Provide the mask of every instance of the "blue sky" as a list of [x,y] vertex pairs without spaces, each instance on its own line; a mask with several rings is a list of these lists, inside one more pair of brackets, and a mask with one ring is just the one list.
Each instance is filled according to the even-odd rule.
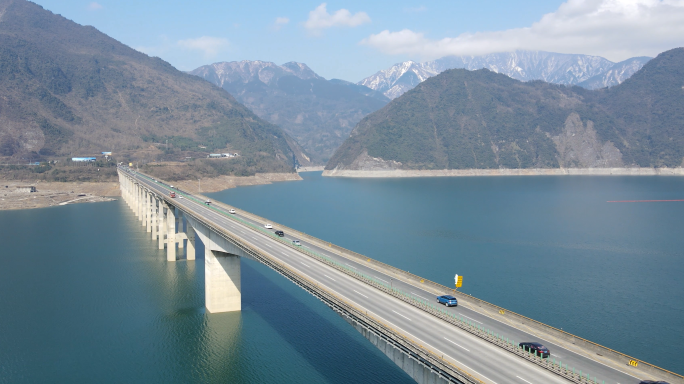
[[290,61],[304,62],[321,76],[356,82],[395,63],[407,60],[424,61],[452,54],[482,54],[519,49],[537,49],[557,52],[595,54],[616,61],[639,55],[654,55],[666,49],[684,45],[684,0],[555,0],[499,1],[489,0],[467,1],[458,0],[425,2],[399,1],[275,1],[154,1],[110,0],[85,1],[73,0],[36,0],[41,6],[80,24],[91,25],[119,41],[153,56],[159,56],[181,70],[190,70],[206,64],[223,61],[262,60],[280,64]]

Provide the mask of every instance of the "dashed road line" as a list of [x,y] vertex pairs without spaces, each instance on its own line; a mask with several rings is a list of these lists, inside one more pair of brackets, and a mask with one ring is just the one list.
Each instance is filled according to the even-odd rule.
[[368,298],[368,297],[355,290],[353,290],[353,291],[362,296],[366,298]]
[[524,379],[519,376],[516,376],[517,378],[529,384],[533,384],[532,383]]
[[393,310],[391,311],[397,314],[398,314],[398,315],[403,317],[410,321],[412,321],[411,319]]
[[324,276],[334,281],[336,281],[336,280],[327,275],[324,274]]
[[484,324],[482,322],[478,321],[467,316],[461,314],[462,317],[465,317],[474,321],[480,324]]
[[470,352],[470,350],[449,339],[445,337],[444,338],[444,339],[457,346],[469,352]]

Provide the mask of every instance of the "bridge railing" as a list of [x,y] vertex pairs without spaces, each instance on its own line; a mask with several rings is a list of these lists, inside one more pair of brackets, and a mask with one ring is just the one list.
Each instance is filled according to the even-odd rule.
[[[240,209],[240,214],[257,222],[270,223],[287,232],[296,233],[300,238],[323,248],[334,250],[336,254],[363,263],[381,272],[390,274],[401,280],[417,287],[426,288],[438,295],[449,293],[458,297],[459,303],[516,328],[536,331],[540,337],[550,339],[594,360],[601,360],[636,375],[641,374],[655,375],[660,378],[684,384],[684,376],[677,374],[569,333],[471,296],[365,256],[248,212]],[[513,341],[462,320],[449,318],[446,312],[423,299],[409,293],[396,289],[374,277],[363,274],[314,251],[305,246],[298,247],[259,226],[228,213],[227,210],[237,208],[214,200],[210,209],[257,231],[289,247],[309,255],[330,266],[446,321],[524,358],[527,352],[522,352]],[[577,383],[592,383],[588,377],[581,378],[582,372],[559,362],[533,359],[528,359]],[[174,188],[175,191],[200,204],[210,199],[203,195],[193,194]],[[140,176],[152,180],[152,178],[138,172]],[[157,182],[163,185],[170,186],[162,182]],[[603,359],[597,358],[594,353]]]

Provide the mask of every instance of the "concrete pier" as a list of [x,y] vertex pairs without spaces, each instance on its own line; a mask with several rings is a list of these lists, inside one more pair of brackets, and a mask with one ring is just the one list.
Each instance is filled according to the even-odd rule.
[[249,257],[242,250],[208,228],[190,217],[186,217],[188,228],[192,228],[192,234],[188,229],[188,244],[194,243],[197,236],[205,246],[205,306],[210,313],[241,311],[241,276],[240,257]]
[[[182,213],[176,206],[175,210],[176,218],[176,222],[177,232],[179,233],[183,233],[184,231],[183,227],[184,222],[183,221]],[[184,246],[184,239],[182,236],[176,239],[178,243],[178,248],[183,250]]]
[[194,230],[190,224],[186,221],[186,225],[187,245],[186,250],[187,260],[196,260],[196,253],[195,234]]
[[175,236],[176,230],[176,226],[175,207],[167,205],[166,213],[167,237],[166,243],[167,255],[167,261],[176,261],[176,240]]
[[239,256],[226,253],[219,251],[215,251],[205,248],[205,303],[207,310],[211,313],[237,311],[241,311],[241,265]]
[[158,217],[157,209],[158,201],[156,197],[157,196],[152,195],[151,198],[151,225],[152,229],[151,231],[153,240],[157,240],[158,230],[158,221],[157,217]]
[[152,231],[152,209],[153,211],[152,202],[152,195],[153,194],[148,191],[147,190],[145,199],[146,209],[146,229],[147,233],[151,233]]
[[167,232],[166,228],[165,205],[162,200],[158,200],[159,208],[159,226],[158,245],[158,249],[164,249],[165,243],[166,232]]

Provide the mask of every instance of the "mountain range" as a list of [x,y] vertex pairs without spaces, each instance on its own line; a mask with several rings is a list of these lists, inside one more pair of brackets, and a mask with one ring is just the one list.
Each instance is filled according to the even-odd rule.
[[593,90],[538,81],[523,82],[487,69],[472,71],[461,69],[447,70],[422,82],[378,111],[363,119],[326,165],[327,171],[348,170],[445,169],[603,168],[622,167],[682,167],[684,163],[684,48],[677,48],[660,54],[619,85]]
[[540,80],[551,83],[567,85],[577,85],[590,89],[595,89],[617,85],[632,75],[652,58],[646,57],[636,57],[617,63],[612,62],[602,57],[577,54],[564,54],[539,51],[516,51],[504,53],[496,53],[480,56],[451,56],[422,63],[408,61],[397,64],[388,69],[381,71],[357,83],[381,92],[390,99],[398,97],[423,81],[446,70],[459,68],[473,70],[485,68],[491,71],[504,74],[514,79],[523,81]]
[[364,86],[337,79],[327,80],[313,72],[305,63],[289,62],[282,65],[263,61],[241,61],[239,62],[222,62],[200,67],[190,72],[224,89],[262,118],[281,127],[296,139],[311,156],[312,161],[319,164],[324,164],[362,118],[387,104],[390,100],[381,93]]

